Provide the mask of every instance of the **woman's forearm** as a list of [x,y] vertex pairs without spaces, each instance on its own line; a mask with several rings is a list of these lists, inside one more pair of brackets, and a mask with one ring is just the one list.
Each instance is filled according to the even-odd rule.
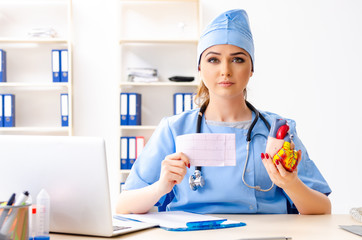
[[162,196],[168,193],[172,190],[175,185],[181,183],[187,171],[186,168],[190,164],[189,160],[185,154],[180,152],[178,153],[170,154],[162,161],[161,168],[160,179],[153,184],[143,188],[134,190],[124,191],[121,193],[117,203],[116,212],[125,214],[130,213],[147,213],[159,200]]
[[299,178],[295,183],[284,190],[293,202],[297,208],[300,214],[331,214],[331,203],[328,197],[324,194],[314,190],[305,185]]
[[117,202],[116,213],[120,214],[139,213],[147,213],[159,200],[163,194],[159,193],[158,186],[158,182],[151,185],[140,189],[132,190],[126,190],[121,193]]

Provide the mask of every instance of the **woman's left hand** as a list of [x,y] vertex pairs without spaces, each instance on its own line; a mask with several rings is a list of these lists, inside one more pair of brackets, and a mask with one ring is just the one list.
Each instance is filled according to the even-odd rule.
[[299,179],[297,173],[297,168],[292,172],[287,171],[278,160],[275,165],[270,155],[266,153],[262,153],[261,156],[264,165],[272,182],[282,189],[288,188],[288,187],[293,185]]

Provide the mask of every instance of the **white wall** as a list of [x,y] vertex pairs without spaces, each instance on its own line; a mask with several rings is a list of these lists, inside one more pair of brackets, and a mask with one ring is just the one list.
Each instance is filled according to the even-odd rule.
[[[299,135],[308,149],[309,156],[315,162],[333,190],[331,197],[334,213],[347,213],[351,207],[362,206],[362,194],[359,173],[362,167],[361,154],[358,150],[361,144],[362,126],[362,114],[360,110],[362,79],[362,17],[361,13],[362,2],[358,0],[307,0],[301,1],[271,0],[201,0],[203,15],[202,19],[205,24],[222,11],[234,8],[245,8],[249,15],[256,48],[255,59],[255,73],[249,85],[249,99],[257,108],[274,112],[296,120]],[[113,199],[119,189],[118,180],[119,161],[118,156],[118,104],[119,98],[118,85],[119,81],[118,30],[120,25],[117,19],[117,0],[93,0],[89,1],[73,0],[74,6],[74,125],[75,135],[104,136],[107,142]]]
[[243,8],[248,12],[254,38],[256,51],[255,56],[255,73],[249,85],[249,100],[261,109],[272,111],[296,120],[299,135],[306,146],[310,157],[315,162],[333,190],[331,197],[334,213],[347,213],[351,207],[362,206],[362,197],[360,172],[362,167],[361,156],[358,151],[361,147],[362,121],[361,105],[362,101],[361,91],[362,85],[362,17],[361,12],[362,2],[357,0],[306,0],[302,1],[264,0],[241,0],[229,1],[204,0],[203,5],[205,23],[221,12],[233,8]]
[[101,136],[106,140],[106,144],[108,161],[108,169],[110,177],[110,187],[112,194],[112,200],[116,199],[117,191],[119,191],[119,173],[120,163],[118,159],[119,127],[119,117],[118,113],[119,97],[118,80],[119,82],[119,71],[118,71],[120,59],[118,48],[119,35],[118,28],[118,0],[106,0],[108,1],[96,0],[87,1],[81,0],[73,0],[73,20],[74,24],[73,28],[74,44],[73,64],[74,74],[74,97],[73,101],[74,127],[74,135],[83,136]]

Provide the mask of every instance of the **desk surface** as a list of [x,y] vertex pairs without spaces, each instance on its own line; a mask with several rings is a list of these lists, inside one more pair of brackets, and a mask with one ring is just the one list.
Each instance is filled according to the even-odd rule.
[[[182,240],[186,239],[190,240],[195,239],[199,240],[206,239],[236,240],[245,238],[270,237],[277,237],[281,236],[292,237],[293,240],[320,239],[336,240],[347,239],[351,240],[356,239],[361,240],[362,238],[356,235],[339,228],[339,225],[362,225],[362,224],[354,220],[348,215],[283,215],[278,214],[274,215],[213,215],[215,216],[243,222],[248,226],[227,229],[211,230],[184,232],[172,232],[157,228],[148,229],[133,233],[111,238],[111,240],[116,239],[139,240],[137,239],[158,240]],[[85,236],[77,236],[62,234],[51,234],[51,240],[61,240],[108,239],[106,238],[93,237]]]

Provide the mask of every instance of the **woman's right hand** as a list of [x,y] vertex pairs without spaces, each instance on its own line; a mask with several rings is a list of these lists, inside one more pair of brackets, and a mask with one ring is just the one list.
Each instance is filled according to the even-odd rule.
[[181,183],[187,171],[186,167],[190,168],[190,163],[188,157],[184,154],[181,152],[177,153],[176,153],[166,156],[166,157],[162,162],[161,166],[161,170],[160,177],[158,181],[158,189],[161,195],[163,195],[169,193],[175,185]]

